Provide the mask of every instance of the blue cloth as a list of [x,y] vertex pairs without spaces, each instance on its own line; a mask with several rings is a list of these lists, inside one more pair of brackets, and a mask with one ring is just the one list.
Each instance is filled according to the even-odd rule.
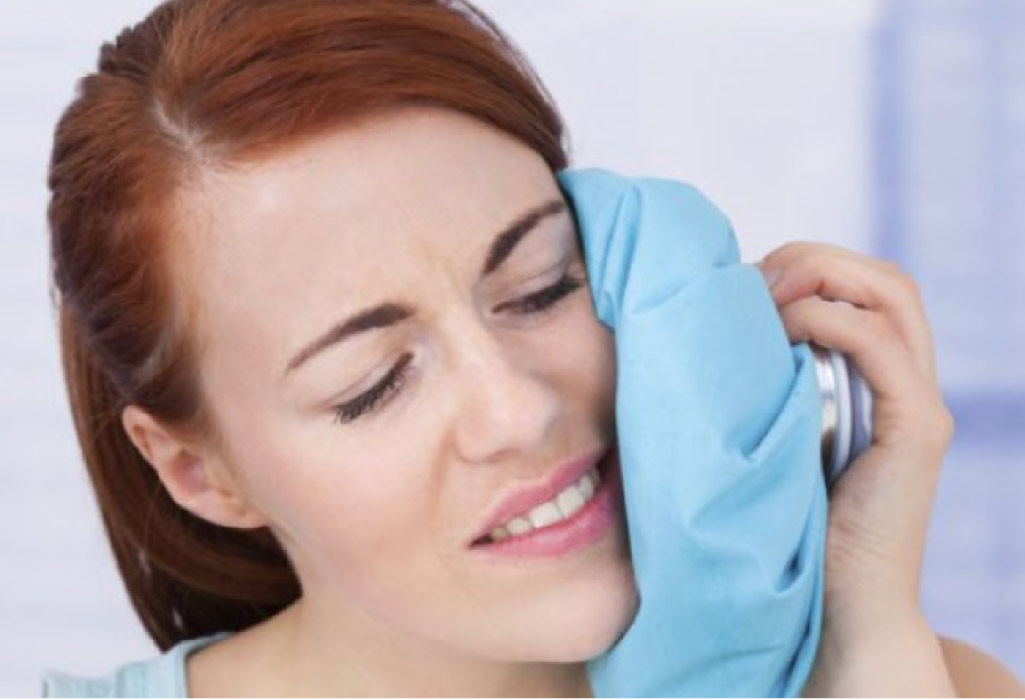
[[625,177],[603,169],[561,170],[556,176],[577,217],[595,311],[614,334],[617,366],[616,423],[631,555],[641,603],[631,626],[606,653],[587,662],[588,675],[597,696],[798,696],[807,679],[820,636],[823,595],[827,496],[820,455],[821,403],[808,344],[791,345],[762,276],[755,267],[740,263],[738,247],[728,220],[696,188],[668,179]]
[[181,641],[162,654],[149,660],[125,663],[106,675],[99,677],[76,676],[62,671],[47,670],[42,673],[42,697],[187,697],[186,660],[189,654],[230,635],[229,631]]

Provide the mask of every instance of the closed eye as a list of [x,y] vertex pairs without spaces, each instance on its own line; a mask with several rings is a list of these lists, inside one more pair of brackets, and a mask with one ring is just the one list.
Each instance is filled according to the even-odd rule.
[[[336,422],[348,423],[384,405],[401,391],[410,370],[409,365],[414,355],[410,352],[406,352],[376,385],[351,401],[335,407]],[[498,310],[511,309],[518,314],[543,314],[551,309],[560,301],[585,285],[584,280],[575,274],[567,272],[555,284],[518,299],[499,305]]]
[[502,310],[506,308],[513,308],[515,312],[524,314],[541,312],[552,306],[566,296],[583,286],[584,282],[580,277],[567,272],[553,285],[516,300],[499,305],[496,310]]
[[406,352],[376,385],[356,398],[335,408],[336,420],[340,423],[347,423],[372,410],[384,399],[395,393],[401,388],[408,370],[409,363],[412,359],[412,352]]

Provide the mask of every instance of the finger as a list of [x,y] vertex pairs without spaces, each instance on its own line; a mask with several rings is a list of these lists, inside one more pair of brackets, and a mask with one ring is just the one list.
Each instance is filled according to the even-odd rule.
[[814,295],[830,300],[845,300],[863,308],[881,312],[892,321],[912,354],[923,376],[935,381],[935,355],[932,335],[926,318],[923,304],[913,281],[900,273],[884,271],[858,260],[843,258],[823,258],[816,254],[798,259],[785,269],[771,293],[778,304],[784,305],[798,298]]
[[883,271],[892,272],[899,272],[900,268],[894,261],[863,254],[845,247],[816,241],[806,241],[801,240],[788,242],[776,248],[768,254],[757,264],[761,265],[771,258],[771,266],[783,266],[796,257],[812,252],[829,252],[841,257],[860,260]]
[[777,269],[780,275],[771,290],[774,299],[781,307],[799,298],[814,295],[827,299],[845,300],[864,308],[881,312],[893,322],[913,356],[920,371],[930,381],[936,381],[933,339],[917,285],[894,265],[873,260],[869,257],[827,245],[801,243],[784,250],[785,246],[763,261],[762,267],[768,274]]
[[920,392],[918,375],[907,348],[890,322],[880,313],[840,303],[827,301],[814,297],[806,297],[791,302],[780,310],[780,316],[791,342],[808,341],[849,354],[879,401],[893,400],[913,396]]

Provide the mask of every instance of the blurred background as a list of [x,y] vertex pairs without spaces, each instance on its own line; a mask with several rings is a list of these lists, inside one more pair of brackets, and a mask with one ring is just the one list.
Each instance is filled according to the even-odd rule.
[[[1025,2],[1010,0],[775,0],[477,0],[523,50],[555,97],[569,127],[574,167],[603,166],[629,174],[678,178],[696,185],[730,216],[748,262],[790,239],[820,240],[895,260],[918,279],[934,330],[941,380],[958,431],[944,466],[926,556],[921,600],[934,631],[983,647],[1025,678],[1025,274]],[[0,315],[4,342],[0,344],[0,558],[0,695],[39,695],[38,675],[44,667],[97,676],[124,662],[157,654],[130,608],[100,526],[67,410],[48,295],[45,173],[54,123],[73,94],[75,80],[94,67],[99,45],[155,6],[151,0],[5,0],[0,9]]]

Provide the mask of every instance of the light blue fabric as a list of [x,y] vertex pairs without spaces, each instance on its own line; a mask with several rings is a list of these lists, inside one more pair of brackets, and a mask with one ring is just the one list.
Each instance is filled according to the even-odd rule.
[[105,676],[92,678],[72,675],[61,671],[47,670],[42,673],[42,697],[187,697],[187,687],[185,662],[189,654],[230,635],[227,631],[182,641],[153,659],[126,663]]
[[577,216],[596,313],[614,332],[617,368],[616,424],[633,567],[640,594],[640,608],[631,626],[610,650],[588,662],[588,675],[597,696],[797,696],[806,681],[820,636],[823,595],[827,497],[820,456],[821,405],[809,346],[791,345],[759,270],[742,263],[729,221],[696,189],[674,180],[625,177],[603,169],[563,170],[556,175]]

